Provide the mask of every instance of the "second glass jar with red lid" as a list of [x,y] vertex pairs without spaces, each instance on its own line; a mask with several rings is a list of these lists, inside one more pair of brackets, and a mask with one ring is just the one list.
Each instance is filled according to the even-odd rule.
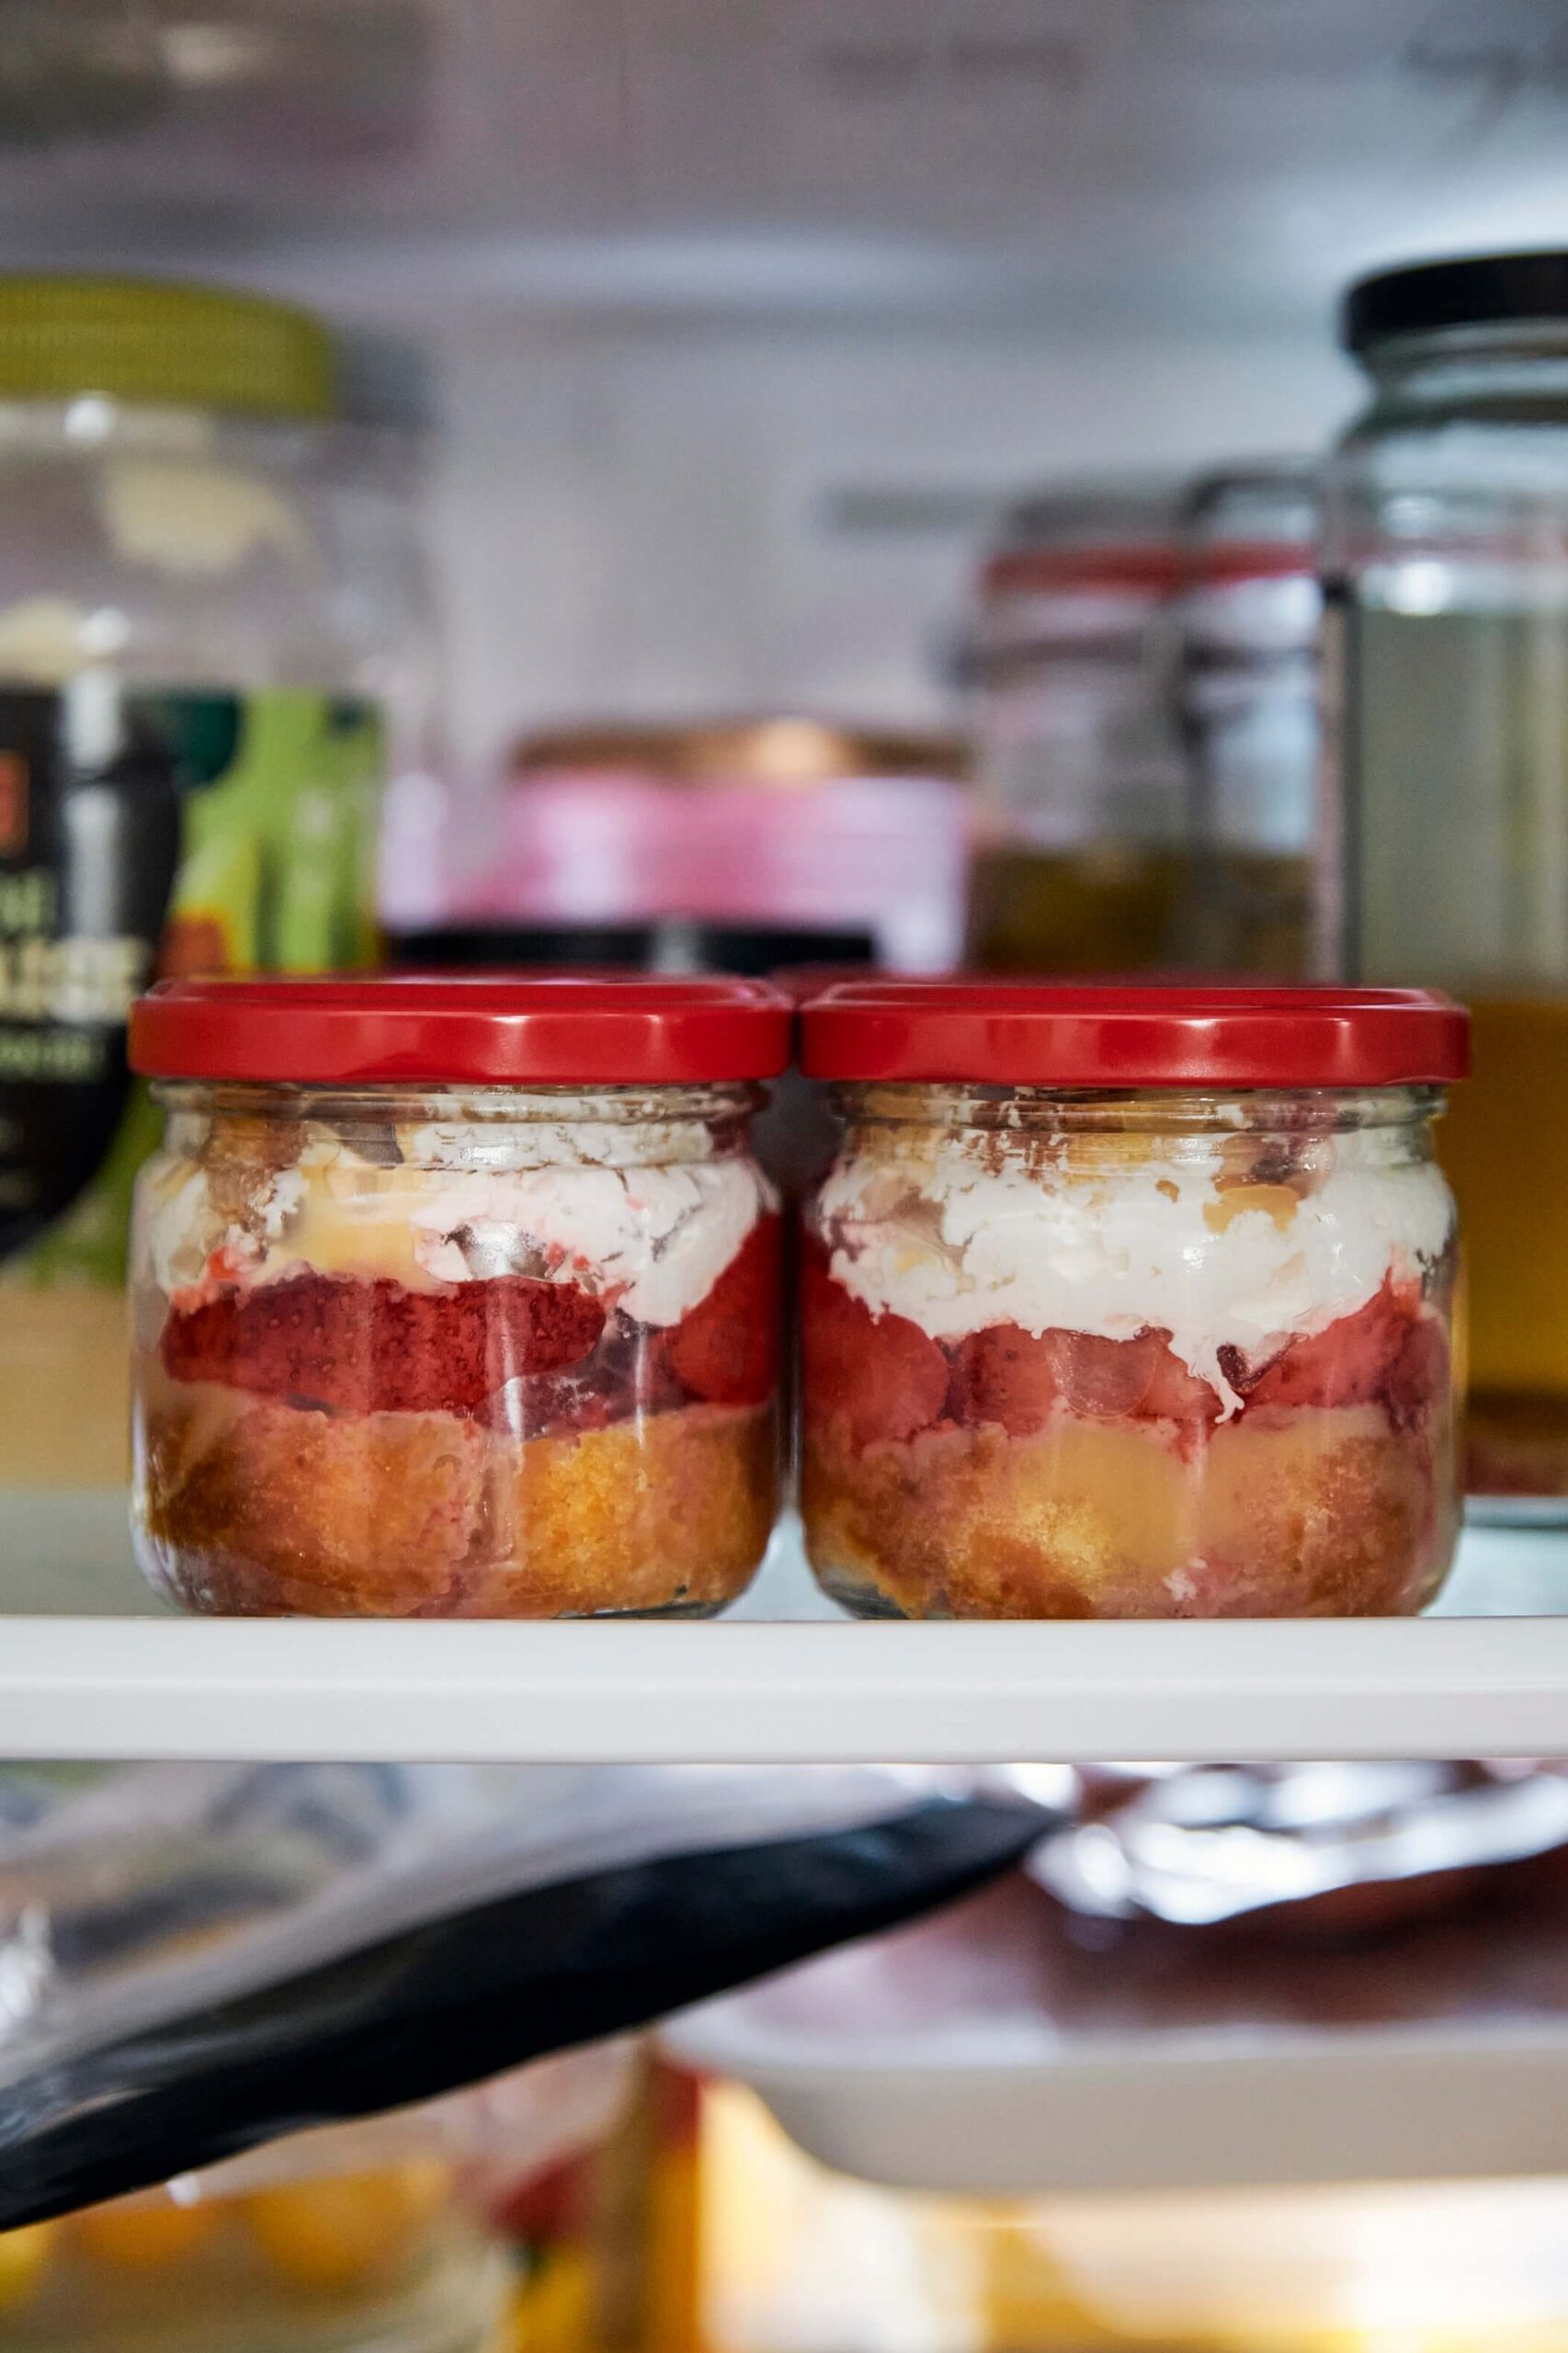
[[831,988],[803,1011],[803,1068],[837,1085],[844,1140],[809,1211],[803,1279],[803,1507],[812,1563],[826,1590],[860,1615],[1008,1618],[1392,1615],[1419,1610],[1444,1579],[1457,1534],[1450,1312],[1456,1252],[1453,1205],[1431,1148],[1443,1085],[1465,1071],[1468,1017],[1440,997],[1402,990],[1088,988],[864,982]]
[[191,1608],[237,1614],[531,1617],[711,1613],[743,1589],[762,1557],[776,1512],[779,1223],[776,1193],[749,1154],[749,1113],[789,1052],[789,1005],[762,984],[721,981],[396,978],[165,983],[135,1007],[131,1053],[165,1108],[165,1143],[140,1178],[133,1233],[135,1535],[142,1567],[158,1588]]

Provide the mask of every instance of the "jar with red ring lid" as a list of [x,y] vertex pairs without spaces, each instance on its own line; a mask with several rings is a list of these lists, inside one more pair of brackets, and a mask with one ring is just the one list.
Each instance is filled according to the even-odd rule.
[[960,659],[971,696],[978,792],[968,921],[968,960],[976,969],[1019,975],[1168,971],[1190,963],[1191,794],[1172,693],[1179,601],[1187,569],[1176,483],[1137,476],[1076,487],[1051,486],[1015,504],[982,566],[974,623]]
[[165,1144],[140,1177],[133,1228],[135,1544],[153,1585],[187,1608],[229,1614],[541,1617],[611,1614],[710,1615],[745,1587],[764,1552],[776,1509],[779,1223],[776,1193],[749,1152],[750,1114],[790,1051],[790,1007],[766,984],[722,980],[369,976],[165,983],[134,1007],[131,1054],[165,1109]]
[[844,1138],[808,1211],[802,1301],[803,1505],[809,1555],[824,1587],[858,1614],[981,1619],[1400,1615],[1422,1608],[1443,1582],[1457,1535],[1451,1318],[1456,1221],[1431,1141],[1444,1086],[1466,1070],[1468,1016],[1441,996],[1406,990],[1028,985],[865,982],[831,988],[803,1009],[802,1067],[836,1086]]

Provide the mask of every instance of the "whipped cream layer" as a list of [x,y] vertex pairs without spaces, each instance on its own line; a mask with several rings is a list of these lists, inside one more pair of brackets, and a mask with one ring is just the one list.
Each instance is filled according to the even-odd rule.
[[1238,1185],[1217,1142],[1212,1158],[1159,1154],[1077,1173],[997,1150],[996,1139],[913,1134],[906,1142],[881,1140],[874,1155],[842,1154],[824,1183],[818,1214],[835,1278],[874,1313],[897,1313],[937,1339],[952,1340],[1005,1322],[1035,1335],[1055,1328],[1121,1340],[1150,1327],[1169,1331],[1174,1354],[1217,1390],[1228,1416],[1242,1402],[1221,1369],[1221,1348],[1265,1359],[1291,1337],[1313,1334],[1367,1304],[1389,1277],[1418,1277],[1440,1257],[1450,1241],[1454,1211],[1443,1176],[1433,1164],[1392,1165],[1364,1154],[1361,1137],[1339,1138],[1333,1165],[1303,1192],[1278,1183]]
[[[389,1279],[416,1289],[516,1274],[578,1283],[644,1324],[673,1325],[706,1296],[760,1217],[778,1206],[768,1180],[745,1158],[678,1156],[663,1163],[632,1158],[627,1131],[608,1127],[593,1133],[619,1148],[611,1164],[587,1156],[583,1131],[565,1126],[529,1138],[527,1153],[485,1151],[483,1129],[421,1129],[398,1141],[385,1158],[370,1158],[333,1130],[309,1126],[298,1158],[279,1169],[224,1157],[215,1136],[199,1161],[165,1152],[147,1165],[138,1191],[137,1258],[166,1295],[213,1281],[267,1282],[307,1267],[323,1273]],[[541,1158],[539,1147],[569,1137],[574,1148],[558,1164]],[[690,1154],[693,1141],[685,1122],[671,1145]],[[661,1141],[640,1126],[636,1141],[645,1153]]]

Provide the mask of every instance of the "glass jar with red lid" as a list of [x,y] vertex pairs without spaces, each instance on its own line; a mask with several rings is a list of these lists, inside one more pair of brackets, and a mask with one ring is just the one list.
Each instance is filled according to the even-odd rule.
[[833,987],[803,1010],[803,1068],[837,1086],[844,1140],[809,1210],[803,1282],[803,1509],[812,1563],[826,1590],[860,1615],[1062,1618],[1394,1615],[1424,1607],[1447,1574],[1456,1533],[1451,1307],[1455,1258],[1454,1209],[1431,1146],[1444,1085],[1466,1069],[1468,1017],[1443,998],[1416,991],[1048,986],[865,982]]
[[166,1111],[165,1142],[141,1176],[133,1230],[135,1535],[142,1567],[158,1589],[192,1608],[234,1614],[525,1617],[712,1613],[743,1589],[762,1557],[776,1509],[779,1223],[776,1193],[749,1154],[750,1112],[789,1052],[789,1004],[761,983],[562,977],[182,981],[159,985],[134,1008],[131,1052]]

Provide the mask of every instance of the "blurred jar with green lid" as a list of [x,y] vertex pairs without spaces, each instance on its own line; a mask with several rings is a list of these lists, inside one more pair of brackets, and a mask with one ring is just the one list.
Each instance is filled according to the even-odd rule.
[[326,325],[299,308],[251,294],[169,282],[32,277],[0,278],[0,1489],[54,1492],[118,1485],[126,1472],[122,1290],[131,1180],[154,1133],[124,1059],[125,1011],[156,972],[323,969],[373,961],[376,805],[386,759],[388,688],[417,634],[368,517],[396,496],[366,459],[376,429],[344,403],[338,347]]

